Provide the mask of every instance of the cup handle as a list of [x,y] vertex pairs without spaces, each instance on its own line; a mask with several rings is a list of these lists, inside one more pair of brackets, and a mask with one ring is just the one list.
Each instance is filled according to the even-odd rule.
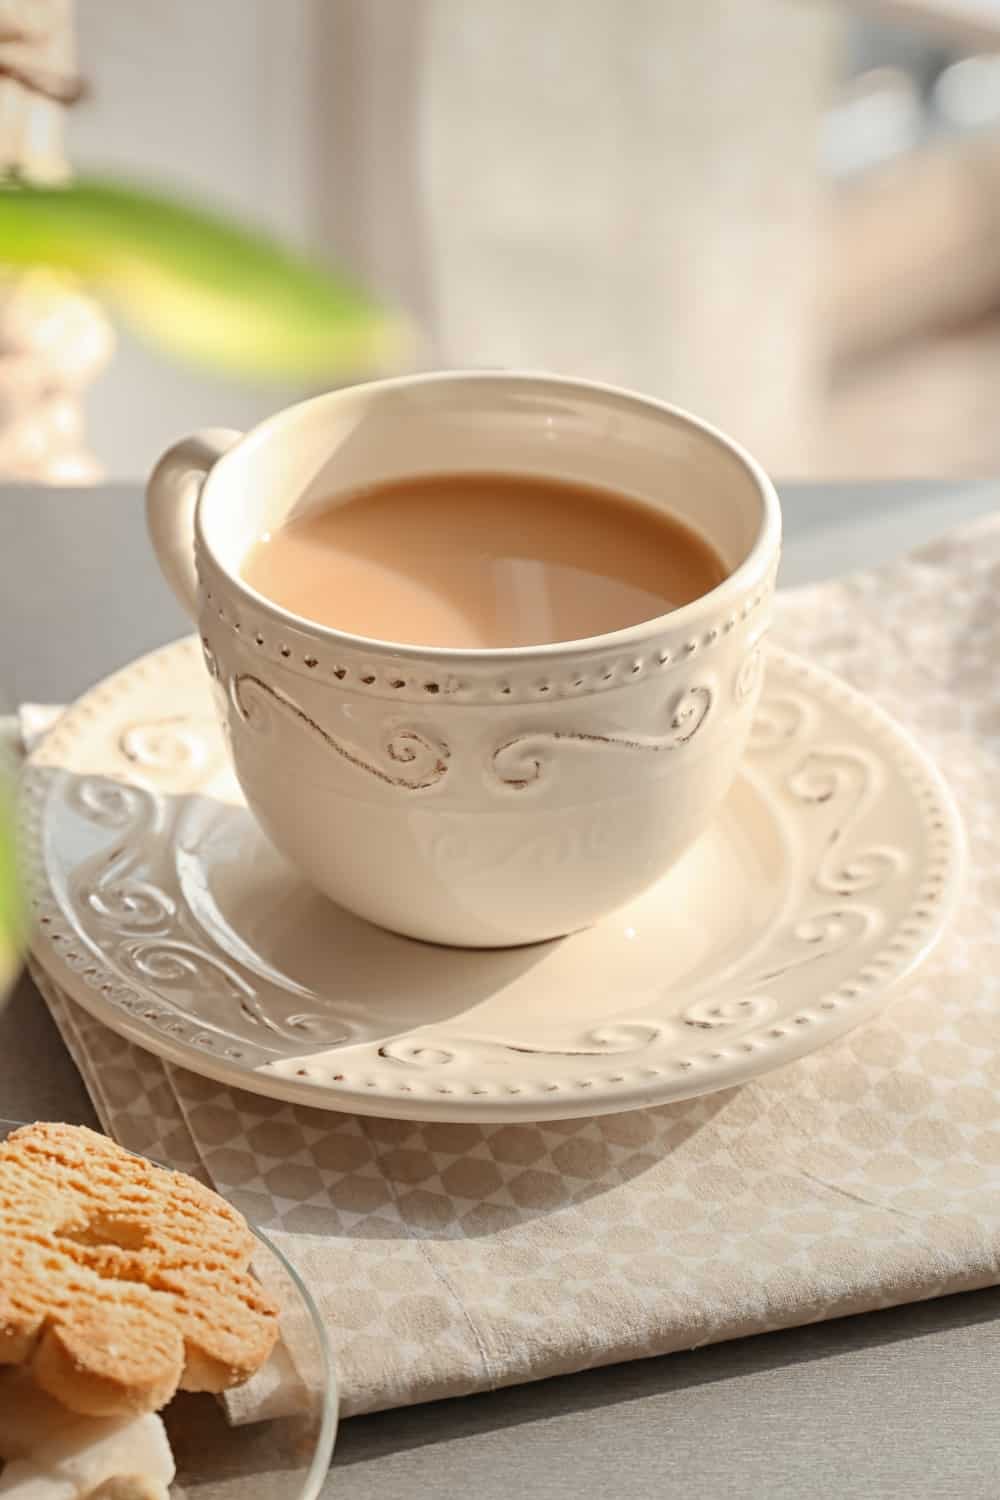
[[184,610],[196,621],[198,612],[194,541],[195,510],[206,477],[213,466],[244,434],[233,429],[214,428],[203,430],[184,439],[166,451],[153,469],[146,487],[146,508],[147,528],[162,572]]

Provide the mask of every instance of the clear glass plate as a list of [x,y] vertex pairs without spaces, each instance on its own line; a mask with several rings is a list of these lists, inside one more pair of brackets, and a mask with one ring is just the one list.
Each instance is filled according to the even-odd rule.
[[[281,1331],[284,1350],[301,1379],[289,1397],[287,1414],[238,1426],[230,1425],[218,1400],[212,1396],[180,1394],[162,1413],[176,1460],[177,1475],[169,1494],[176,1500],[315,1500],[330,1465],[337,1427],[337,1389],[330,1348],[316,1305],[297,1272],[261,1232],[254,1230],[258,1243],[252,1269],[281,1307]],[[18,1126],[16,1122],[0,1120],[0,1141]]]

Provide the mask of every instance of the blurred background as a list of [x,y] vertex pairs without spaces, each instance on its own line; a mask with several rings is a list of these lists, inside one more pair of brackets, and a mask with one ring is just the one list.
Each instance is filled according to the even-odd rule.
[[[1000,462],[1000,0],[360,0],[0,0],[0,157],[7,176],[50,182],[93,169],[206,204],[352,274],[376,297],[408,311],[422,330],[413,365],[541,367],[624,384],[691,407],[726,427],[783,478],[990,474]],[[25,301],[23,267],[0,284],[0,473],[64,480],[141,476],[166,443],[200,424],[245,426],[309,390],[347,378],[334,361],[327,379],[259,379],[192,364],[139,341],[75,284],[58,303]]]

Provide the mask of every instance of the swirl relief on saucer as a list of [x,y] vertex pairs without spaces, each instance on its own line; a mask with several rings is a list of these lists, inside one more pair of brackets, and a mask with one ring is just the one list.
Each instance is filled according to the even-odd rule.
[[[836,679],[775,647],[766,649],[732,691],[752,692],[763,672],[763,692],[745,765],[714,826],[664,879],[617,914],[588,931],[535,947],[489,951],[436,949],[372,927],[317,895],[281,860],[249,815],[230,771],[197,641],[185,641],[146,657],[94,689],[61,719],[28,766],[23,808],[36,877],[36,959],[74,999],[115,1030],[180,1065],[240,1087],[316,1106],[409,1118],[477,1121],[554,1118],[627,1109],[731,1086],[820,1046],[869,1015],[929,949],[947,919],[960,877],[962,840],[950,795],[917,747],[878,709]],[[399,737],[368,770],[416,789],[449,773],[449,748],[423,737],[419,743]],[[708,701],[675,704],[652,754],[692,736],[711,707]],[[520,741],[505,747],[498,775],[525,779],[542,752]],[[296,711],[248,680],[240,685],[242,712],[261,715]]]

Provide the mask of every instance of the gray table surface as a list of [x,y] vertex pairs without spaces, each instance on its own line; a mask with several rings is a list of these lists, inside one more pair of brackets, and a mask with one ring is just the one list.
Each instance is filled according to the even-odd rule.
[[[357,1500],[417,1500],[445,1497],[505,1500],[513,1493],[546,1500],[615,1500],[619,1497],[887,1497],[1000,1498],[1000,1433],[994,1393],[1000,1388],[1000,1288],[475,1397],[357,1419],[344,1425],[326,1494]],[[160,581],[145,542],[139,486],[111,485],[85,492],[6,487],[0,491],[0,690],[5,701],[66,701],[109,670],[186,630],[185,621]],[[788,587],[883,561],[1000,505],[1000,484],[904,482],[878,485],[783,485],[786,543],[782,580]],[[33,986],[25,978],[0,1016],[0,1117],[95,1122],[89,1100]]]

